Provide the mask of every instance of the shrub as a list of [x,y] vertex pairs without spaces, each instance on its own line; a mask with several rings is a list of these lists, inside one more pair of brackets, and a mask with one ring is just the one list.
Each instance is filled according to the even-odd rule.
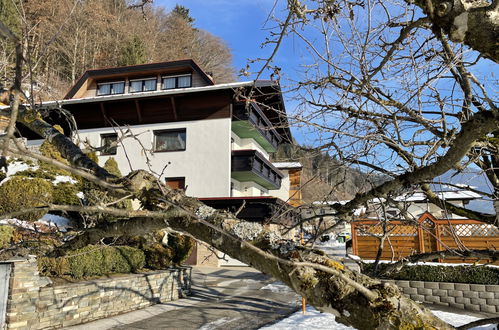
[[145,257],[144,253],[140,250],[136,248],[125,246],[119,246],[121,247],[106,248],[102,250],[103,255],[104,259],[104,267],[107,273],[124,273],[135,272],[145,266]]
[[51,258],[45,257],[39,258],[38,265],[40,271],[43,275],[50,276],[69,276],[76,279],[93,276],[100,276],[113,273],[124,273],[135,272],[145,266],[145,257],[143,252],[136,248],[124,246],[99,246],[89,245],[84,248],[72,251],[66,256],[57,258]]
[[[44,206],[53,201],[52,200],[53,187],[51,183],[41,178],[30,178],[14,176],[0,186],[0,212],[5,213],[14,212],[29,208]],[[44,210],[40,210],[19,215],[17,218],[29,221],[36,221],[48,212]]]
[[35,170],[34,169],[30,169],[22,171],[20,171],[14,174],[14,176],[18,176],[34,178],[39,178],[49,180],[51,181],[55,179],[56,175],[56,174],[52,173],[49,171],[39,168]]
[[[90,205],[95,205],[103,203],[108,204],[118,199],[109,195],[107,191],[102,190],[102,188],[93,183],[83,179],[82,182],[82,190],[85,196],[86,201]],[[110,173],[119,177],[121,177],[121,173],[116,162],[111,156],[105,163],[104,168]],[[132,209],[132,204],[131,200],[124,200],[112,205],[113,207],[121,209]],[[115,221],[121,218],[120,217],[108,215],[96,215],[97,220],[105,219],[107,221]],[[96,153],[90,153],[86,155],[90,157]]]
[[70,205],[80,205],[80,198],[76,195],[80,190],[79,185],[74,184],[66,182],[62,182],[55,185],[53,191],[53,201],[55,204]]
[[182,264],[190,255],[195,245],[195,241],[191,237],[177,233],[169,233],[168,242],[168,247],[171,247],[173,255],[172,262],[177,265]]
[[168,268],[172,264],[172,260],[173,254],[172,249],[164,247],[161,243],[155,243],[142,247],[146,257],[146,264],[147,268],[158,270]]
[[[105,168],[109,173],[118,177],[122,177],[122,174],[115,159],[111,157],[105,162],[104,166],[104,170]],[[127,199],[116,204],[115,207],[125,209],[132,209],[132,204],[131,200]]]
[[104,169],[106,169],[109,173],[118,177],[121,177],[122,175],[120,170],[116,161],[113,157],[111,157],[107,159],[104,165]]
[[15,229],[11,226],[5,225],[1,225],[0,228],[0,249],[6,248],[10,245]]
[[[471,283],[474,284],[486,284],[499,285],[499,269],[485,266],[475,266],[471,265],[467,266],[445,266],[423,265],[408,265],[410,266],[405,266],[398,272],[383,276],[385,278],[400,280],[411,280],[435,282]],[[369,272],[372,268],[372,264],[368,264],[364,269],[364,272]],[[380,264],[381,270],[382,271],[386,264]]]
[[39,257],[37,260],[38,264],[38,268],[41,275],[48,276],[62,276],[70,274],[70,267],[67,258],[61,257],[62,258],[43,257]]

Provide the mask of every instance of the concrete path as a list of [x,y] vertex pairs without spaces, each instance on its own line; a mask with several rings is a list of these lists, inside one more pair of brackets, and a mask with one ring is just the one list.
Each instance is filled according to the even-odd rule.
[[[235,267],[213,268],[198,267],[193,269],[193,296],[168,303],[151,306],[144,309],[68,328],[73,330],[128,329],[212,329],[257,329],[263,325],[277,321],[296,311],[299,307],[298,303],[300,299],[297,295],[287,289],[275,292],[261,288],[276,281],[248,267]],[[271,286],[276,291],[276,286]]]

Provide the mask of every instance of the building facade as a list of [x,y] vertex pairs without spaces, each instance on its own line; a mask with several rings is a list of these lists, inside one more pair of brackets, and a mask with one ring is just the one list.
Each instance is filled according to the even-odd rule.
[[[150,170],[171,187],[184,189],[187,195],[202,198],[232,198],[278,196],[285,201],[289,199],[289,184],[282,185],[283,180],[290,181],[269,159],[279,145],[292,139],[287,124],[285,109],[279,85],[271,81],[257,81],[217,84],[191,60],[179,61],[94,70],[87,71],[68,92],[64,100],[44,103],[44,107],[61,107],[73,115],[77,125],[76,131],[67,124],[55,118],[51,121],[61,123],[66,131],[73,131],[73,138],[83,149],[96,150],[100,166],[110,157],[115,158],[123,174],[140,169]],[[41,141],[29,141],[36,144]]]

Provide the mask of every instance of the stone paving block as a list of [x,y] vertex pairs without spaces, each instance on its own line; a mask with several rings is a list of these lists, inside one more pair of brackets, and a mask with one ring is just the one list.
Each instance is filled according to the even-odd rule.
[[423,288],[417,288],[417,290],[418,294],[423,295],[432,295],[432,291],[431,289]]
[[479,305],[471,304],[465,304],[465,307],[463,307],[467,310],[474,311],[480,311],[480,307]]
[[471,302],[471,298],[461,297],[456,297],[455,300],[456,303],[463,304],[470,304]]
[[463,291],[463,296],[469,298],[477,298],[479,297],[479,293],[474,291]]
[[480,307],[480,311],[488,313],[496,313],[498,311],[496,307],[496,306],[485,305],[481,305]]
[[485,292],[486,290],[485,285],[481,284],[470,284],[470,290],[478,292]]
[[401,287],[402,288],[409,288],[410,286],[410,282],[405,280],[399,280],[395,282],[397,286]]
[[480,292],[479,295],[480,298],[489,299],[491,299],[495,297],[493,292]]
[[424,282],[420,281],[410,281],[410,286],[414,288],[424,288]]
[[450,303],[449,306],[453,308],[464,309],[465,307],[465,305],[460,303]]
[[499,292],[499,285],[486,285],[486,291],[489,292]]
[[454,286],[455,286],[455,290],[470,291],[470,285],[465,283],[455,283]]
[[455,297],[447,296],[445,297],[441,297],[440,300],[442,303],[453,303],[457,302],[454,300],[456,299]]
[[449,296],[456,297],[463,297],[463,292],[459,290],[449,290],[448,293]]
[[425,298],[425,302],[432,303],[440,303],[440,301],[441,301],[439,296],[430,295],[426,295]]
[[439,283],[437,282],[424,282],[424,287],[430,289],[439,289],[440,287]]
[[436,295],[440,297],[445,297],[449,295],[447,290],[439,289],[433,289],[432,292],[433,295]]
[[499,299],[495,298],[493,299],[486,299],[488,305],[490,305],[499,306]]
[[455,287],[454,283],[445,283],[441,282],[440,285],[440,289],[449,290],[454,290],[455,288]]
[[478,298],[471,298],[471,302],[472,304],[481,305],[485,305],[487,304],[486,299]]

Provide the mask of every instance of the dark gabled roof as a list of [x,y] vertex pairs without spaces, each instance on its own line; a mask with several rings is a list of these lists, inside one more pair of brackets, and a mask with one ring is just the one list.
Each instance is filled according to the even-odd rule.
[[107,68],[87,70],[77,81],[64,97],[64,99],[69,99],[73,97],[83,84],[86,81],[90,78],[97,79],[100,77],[108,77],[114,75],[131,74],[149,71],[160,71],[166,69],[172,69],[184,67],[190,67],[199,74],[208,85],[214,85],[213,80],[191,59],[183,60],[155,63],[127,66]]

